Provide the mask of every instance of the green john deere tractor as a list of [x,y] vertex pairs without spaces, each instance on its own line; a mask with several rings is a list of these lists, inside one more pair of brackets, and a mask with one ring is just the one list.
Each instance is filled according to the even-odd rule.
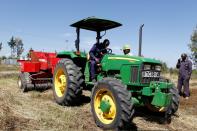
[[104,55],[101,61],[96,74],[97,82],[93,83],[90,78],[90,63],[86,53],[80,52],[79,48],[80,36],[80,29],[84,29],[96,32],[97,36],[96,39],[99,44],[101,37],[101,32],[104,31],[121,26],[120,23],[108,20],[92,17],[90,18],[84,19],[73,24],[71,26],[76,28],[77,38],[75,42],[76,51],[65,51],[58,53],[57,57],[61,58],[55,67],[53,79],[53,91],[56,102],[61,105],[69,106],[74,105],[78,102],[84,88],[92,88],[91,103],[91,110],[95,121],[98,126],[104,129],[123,129],[131,123],[134,112],[134,106],[145,106],[149,109],[156,112],[163,112],[172,115],[177,111],[179,104],[179,96],[177,90],[171,82],[161,79],[160,75],[161,69],[161,65],[160,61],[153,59],[136,56],[114,55],[111,49],[108,49],[108,53]]

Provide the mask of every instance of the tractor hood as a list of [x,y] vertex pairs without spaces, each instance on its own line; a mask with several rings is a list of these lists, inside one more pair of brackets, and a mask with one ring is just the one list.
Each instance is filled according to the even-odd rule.
[[143,63],[149,63],[156,64],[160,65],[161,64],[159,60],[157,60],[149,58],[140,57],[136,56],[132,56],[118,55],[105,55],[102,60],[102,62],[101,60],[103,70],[107,71],[108,70],[121,70],[119,69],[123,66],[121,65],[141,65]]

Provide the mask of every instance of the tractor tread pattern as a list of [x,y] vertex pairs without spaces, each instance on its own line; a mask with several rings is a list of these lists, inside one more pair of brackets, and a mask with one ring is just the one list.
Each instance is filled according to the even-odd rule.
[[[117,98],[119,102],[115,104],[120,104],[117,106],[120,106],[120,115],[118,119],[120,119],[115,123],[114,127],[107,127],[96,120],[95,121],[97,125],[98,126],[104,129],[117,129],[124,130],[128,128],[131,124],[132,118],[133,120],[134,111],[134,107],[131,101],[132,96],[130,92],[127,90],[126,86],[123,85],[120,80],[113,78],[107,77],[98,82],[97,83],[93,89],[92,93],[93,92],[97,88],[100,83],[104,83],[110,85],[113,87],[116,93],[115,95],[117,95]],[[93,98],[94,96],[91,96],[91,104],[94,104],[93,103]],[[92,105],[92,111],[93,113],[93,108],[94,106]],[[91,94],[93,95],[94,93]]]
[[[170,113],[172,116],[175,112],[176,114],[177,109],[178,111],[180,100],[180,96],[179,96],[177,88],[173,87],[169,89],[169,92],[172,93],[172,99],[170,107]],[[160,81],[165,82],[173,82],[167,78],[162,76],[160,79]]]
[[56,66],[56,68],[59,64],[63,64],[63,65],[66,69],[68,76],[68,80],[69,84],[67,88],[67,93],[63,101],[61,102],[57,102],[61,105],[67,106],[71,106],[77,104],[79,100],[79,96],[81,96],[83,87],[81,86],[84,80],[82,78],[82,74],[78,67],[72,62],[72,60],[65,58],[63,59],[61,59]]
[[174,87],[172,88],[170,88],[170,93],[172,93],[172,101],[170,109],[171,107],[171,114],[173,114],[178,110],[179,104],[180,100],[179,102],[179,97],[180,97],[178,93],[178,90]]

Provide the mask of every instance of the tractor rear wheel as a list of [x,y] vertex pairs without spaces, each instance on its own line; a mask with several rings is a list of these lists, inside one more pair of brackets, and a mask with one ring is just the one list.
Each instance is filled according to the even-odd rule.
[[104,79],[98,82],[94,87],[92,92],[91,101],[91,110],[95,121],[97,125],[98,126],[104,129],[121,129],[125,130],[130,127],[134,112],[133,103],[132,105],[131,98],[131,94],[127,89],[119,80],[112,78],[104,78]]
[[20,73],[18,79],[18,81],[17,84],[18,82],[18,86],[23,92],[27,92],[28,90],[28,84],[32,82],[31,81],[29,77],[31,75],[27,72],[23,72],[25,73]]
[[82,93],[82,91],[83,87],[81,86],[84,81],[80,69],[74,64],[72,60],[68,59],[64,58],[66,59],[61,59],[56,65],[53,77],[53,91],[54,97],[57,103],[61,105],[65,105],[67,106],[72,105],[76,105],[79,99],[79,97]]

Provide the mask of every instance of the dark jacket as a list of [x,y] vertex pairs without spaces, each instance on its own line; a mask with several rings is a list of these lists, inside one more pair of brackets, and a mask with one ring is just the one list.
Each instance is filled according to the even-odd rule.
[[92,60],[95,60],[97,57],[97,59],[101,59],[103,57],[103,53],[104,54],[107,52],[103,45],[104,44],[100,44],[96,43],[96,45],[95,43],[89,52],[91,61]]
[[179,76],[184,76],[182,77],[190,78],[192,71],[192,62],[190,60],[186,59],[185,61],[181,60],[178,61],[176,66],[177,68],[178,70],[179,68]]

